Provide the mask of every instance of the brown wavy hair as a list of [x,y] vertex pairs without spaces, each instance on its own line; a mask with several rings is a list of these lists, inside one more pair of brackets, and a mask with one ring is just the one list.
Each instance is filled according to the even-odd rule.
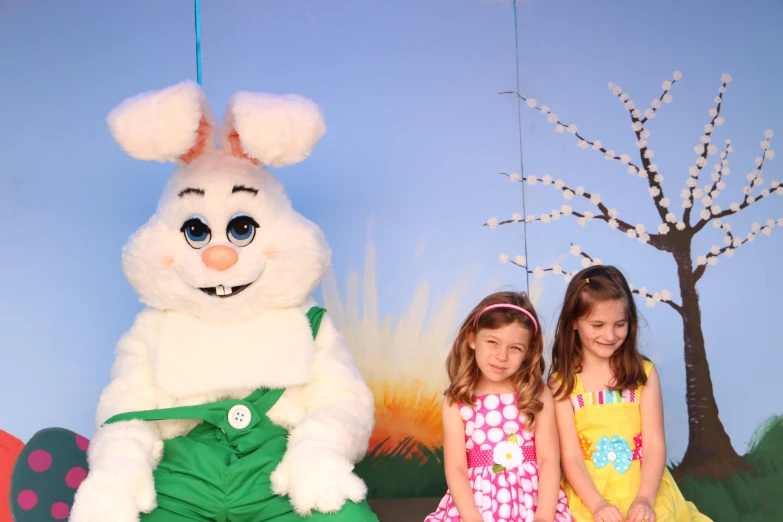
[[610,366],[614,380],[610,389],[618,390],[646,385],[647,378],[644,368],[645,357],[640,354],[637,345],[638,323],[638,314],[630,287],[622,273],[615,266],[597,265],[586,268],[574,276],[568,285],[561,313],[559,317],[552,349],[552,359],[549,375],[550,379],[555,378],[559,384],[554,397],[570,396],[574,389],[577,374],[582,371],[583,353],[578,333],[575,329],[576,321],[588,315],[596,303],[621,299],[626,305],[628,325],[628,331],[624,344],[610,357]]
[[[542,328],[534,307],[525,293],[505,291],[492,294],[486,297],[472,310],[461,324],[446,362],[450,384],[444,394],[451,403],[474,405],[476,401],[475,389],[481,375],[475,356],[475,352],[470,346],[470,340],[482,329],[495,329],[517,322],[532,333],[536,332],[532,337],[519,370],[512,377],[515,391],[518,396],[517,405],[518,411],[526,416],[529,430],[533,428],[535,415],[542,410],[543,405],[539,398],[545,387],[543,378],[545,367],[543,356],[543,341]],[[532,314],[538,324],[538,330],[526,314],[511,308],[498,308],[487,311],[480,315],[474,327],[475,318],[485,307],[500,303],[514,305],[523,308]]]

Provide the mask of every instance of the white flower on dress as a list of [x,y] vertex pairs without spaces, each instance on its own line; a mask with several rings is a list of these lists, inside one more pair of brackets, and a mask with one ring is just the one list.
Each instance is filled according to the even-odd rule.
[[520,446],[510,441],[503,441],[498,443],[493,450],[493,458],[496,465],[501,466],[507,470],[515,469],[523,462],[523,454]]

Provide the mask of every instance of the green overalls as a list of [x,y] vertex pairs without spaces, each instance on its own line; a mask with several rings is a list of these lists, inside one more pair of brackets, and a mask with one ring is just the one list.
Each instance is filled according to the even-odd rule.
[[[141,515],[141,522],[213,521],[218,522],[290,522],[294,521],[329,522],[379,522],[365,500],[358,504],[347,499],[340,512],[328,514],[314,511],[305,518],[296,513],[287,497],[275,495],[271,488],[270,476],[282,459],[287,447],[287,430],[273,423],[266,414],[286,390],[260,388],[241,400],[227,400],[201,405],[122,413],[111,418],[105,424],[130,420],[154,421],[176,419],[199,419],[204,421],[185,435],[164,441],[163,457],[154,473],[158,507],[149,513]],[[315,339],[324,313],[324,308],[312,307],[307,314]]]

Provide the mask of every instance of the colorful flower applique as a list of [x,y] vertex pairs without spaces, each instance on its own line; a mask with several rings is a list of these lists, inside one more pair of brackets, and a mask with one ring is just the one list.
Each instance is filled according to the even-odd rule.
[[633,452],[626,440],[618,436],[613,436],[611,439],[605,436],[600,439],[596,445],[596,451],[592,455],[592,460],[597,468],[602,468],[610,464],[620,473],[623,474],[628,470],[631,464],[633,456]]
[[582,434],[579,434],[579,440],[582,453],[584,460],[590,460],[593,452],[592,445],[592,441],[586,437]]
[[500,473],[507,470],[511,470],[516,468],[523,462],[524,458],[522,449],[518,444],[517,438],[515,434],[509,434],[507,441],[500,442],[494,447],[493,454],[494,463],[491,470],[495,473]]

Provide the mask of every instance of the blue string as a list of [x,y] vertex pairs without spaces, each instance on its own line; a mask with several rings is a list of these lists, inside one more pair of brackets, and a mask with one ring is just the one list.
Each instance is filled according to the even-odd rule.
[[516,59],[516,80],[518,124],[519,147],[520,161],[520,175],[522,178],[522,193],[523,219],[524,243],[525,267],[526,288],[529,293],[529,264],[527,240],[527,229],[525,188],[523,159],[521,115],[520,98],[519,65],[519,50],[517,20],[517,0],[512,0],[514,15],[515,43]]
[[201,51],[201,47],[200,20],[200,0],[194,0],[195,14],[195,22],[196,44],[197,77],[197,81],[200,86],[202,83]]

